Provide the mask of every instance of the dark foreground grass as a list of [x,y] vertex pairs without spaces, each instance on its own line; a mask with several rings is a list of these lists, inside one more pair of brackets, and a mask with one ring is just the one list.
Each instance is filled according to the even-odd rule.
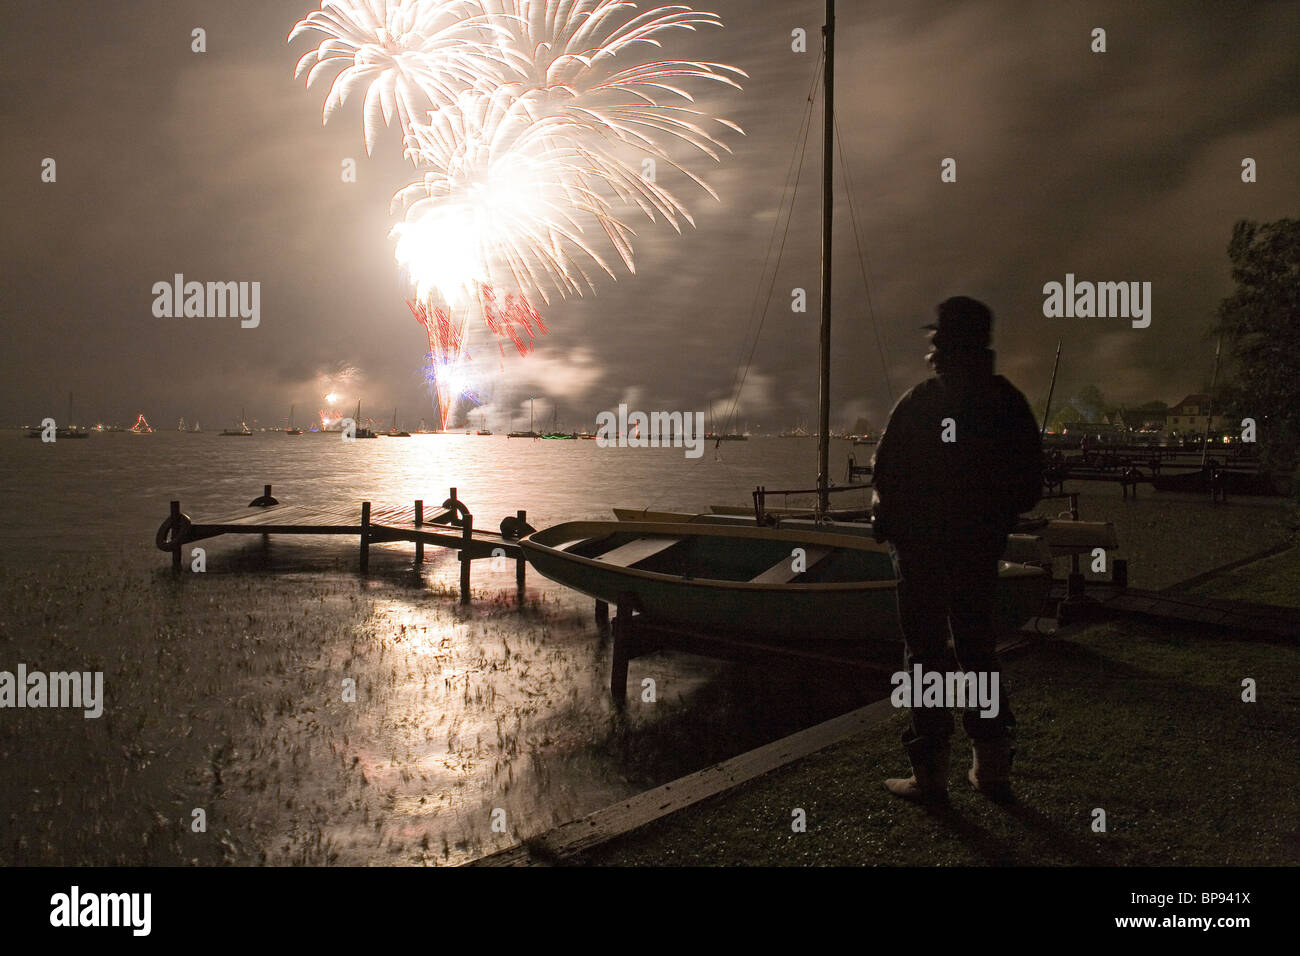
[[[580,862],[602,865],[1280,865],[1300,863],[1300,834],[1293,802],[1300,779],[1296,758],[1300,708],[1300,652],[1293,646],[1245,642],[1205,633],[1123,623],[1097,626],[1075,636],[1050,640],[1006,663],[1019,728],[1015,772],[1018,803],[1003,808],[974,793],[964,779],[970,753],[959,731],[954,743],[951,808],[931,812],[889,796],[880,783],[887,776],[907,774],[898,736],[906,723],[900,713],[876,731],[845,742],[598,848]],[[1258,703],[1242,702],[1242,681],[1249,676],[1258,683]],[[795,809],[806,811],[807,832],[792,832]],[[1097,809],[1105,811],[1105,833],[1092,829]]]

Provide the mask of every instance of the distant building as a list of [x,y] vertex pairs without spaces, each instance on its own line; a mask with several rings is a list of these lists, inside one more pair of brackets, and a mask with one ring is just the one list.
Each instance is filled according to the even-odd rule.
[[1219,431],[1230,427],[1228,415],[1211,414],[1211,397],[1207,394],[1191,394],[1169,409],[1166,418],[1166,428],[1173,432],[1202,434],[1208,431]]
[[1167,426],[1167,418],[1170,412],[1153,409],[1131,409],[1126,411],[1126,417],[1132,427],[1139,431],[1164,431]]
[[1105,421],[1092,422],[1082,421],[1072,421],[1063,423],[1062,435],[1079,438],[1088,437],[1105,441],[1114,441],[1126,435],[1126,430],[1123,426]]

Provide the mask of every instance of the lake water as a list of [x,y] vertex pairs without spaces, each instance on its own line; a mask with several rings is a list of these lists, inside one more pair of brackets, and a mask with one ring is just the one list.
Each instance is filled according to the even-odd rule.
[[[715,503],[749,505],[753,486],[809,488],[814,482],[816,442],[806,438],[723,443],[693,461],[679,449],[605,449],[590,441],[534,441],[492,436],[440,435],[343,443],[337,435],[258,434],[250,438],[166,432],[143,436],[111,433],[47,445],[11,432],[0,437],[0,488],[9,504],[0,533],[9,651],[35,666],[51,647],[104,660],[109,709],[100,728],[36,723],[30,740],[11,719],[0,730],[0,745],[13,772],[0,818],[0,843],[27,839],[29,826],[47,834],[9,862],[136,862],[132,809],[147,804],[165,822],[201,801],[220,806],[225,835],[221,850],[192,850],[162,822],[145,860],[157,862],[459,863],[872,699],[870,687],[812,691],[768,674],[681,654],[654,655],[632,662],[625,713],[608,700],[608,643],[596,634],[589,600],[529,572],[526,607],[514,605],[514,570],[475,563],[473,608],[456,606],[457,562],[436,550],[417,571],[409,544],[374,548],[370,581],[356,577],[356,539],[216,539],[206,542],[208,570],[176,584],[152,539],[173,498],[195,518],[242,508],[270,482],[282,504],[404,505],[421,497],[432,511],[454,485],[482,529],[523,508],[536,528],[568,520],[610,517],[610,507],[702,510]],[[1080,485],[1082,518],[1115,522],[1133,586],[1158,588],[1260,550],[1286,537],[1285,512],[1278,500],[1238,498],[1217,506],[1198,496],[1154,494],[1124,502],[1116,485]],[[100,819],[120,821],[92,853],[71,809],[89,802]],[[149,754],[103,794],[83,774],[117,772],[116,750]],[[365,700],[349,709],[331,699],[338,674],[356,674]],[[832,446],[832,477],[843,480],[849,454],[870,452],[839,440]],[[490,828],[494,808],[508,815],[505,833]],[[655,680],[655,701],[637,696],[646,677]],[[184,716],[182,722],[149,719],[154,711]]]

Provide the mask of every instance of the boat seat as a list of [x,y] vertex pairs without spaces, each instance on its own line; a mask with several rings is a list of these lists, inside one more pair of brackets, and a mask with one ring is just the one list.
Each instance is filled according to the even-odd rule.
[[1058,519],[1050,521],[1039,533],[1055,555],[1066,555],[1087,553],[1098,547],[1109,551],[1119,547],[1118,537],[1112,522],[1077,521]]
[[[783,584],[788,583],[805,571],[793,571],[793,555],[790,555],[750,580],[750,583],[775,584]],[[823,560],[833,551],[832,547],[806,546],[804,550],[806,554],[806,570],[810,570],[818,563]]]
[[630,567],[638,563],[664,551],[680,542],[682,538],[646,537],[634,540],[595,557],[600,562],[621,567]]

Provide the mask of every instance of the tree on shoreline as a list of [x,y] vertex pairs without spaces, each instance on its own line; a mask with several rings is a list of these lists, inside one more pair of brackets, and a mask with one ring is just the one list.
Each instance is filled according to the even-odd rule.
[[1286,218],[1266,224],[1243,220],[1236,222],[1228,248],[1236,290],[1218,306],[1219,322],[1214,331],[1223,336],[1238,369],[1237,381],[1230,391],[1238,407],[1259,423],[1265,466],[1285,467],[1294,457],[1300,433],[1300,220]]

